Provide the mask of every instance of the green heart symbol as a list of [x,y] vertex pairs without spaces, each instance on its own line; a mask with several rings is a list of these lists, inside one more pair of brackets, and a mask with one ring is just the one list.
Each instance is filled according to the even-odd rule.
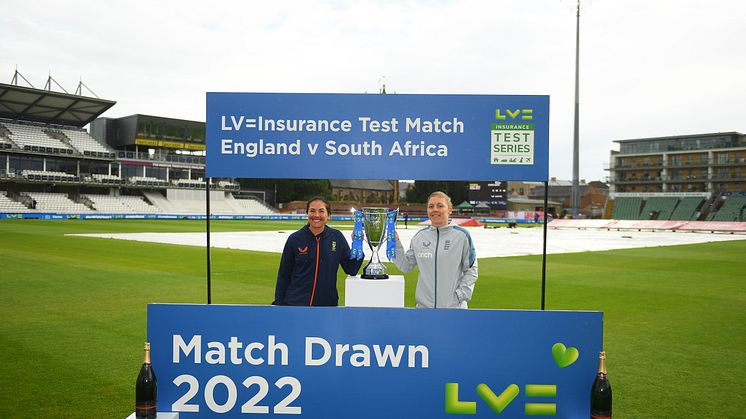
[[557,342],[552,347],[552,354],[555,361],[557,365],[561,368],[567,367],[572,364],[577,360],[579,356],[579,352],[576,348],[572,347],[568,348],[562,343]]

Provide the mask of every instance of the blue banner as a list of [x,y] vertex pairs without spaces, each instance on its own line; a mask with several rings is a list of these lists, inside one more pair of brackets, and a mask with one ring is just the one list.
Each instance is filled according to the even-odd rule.
[[602,343],[602,312],[353,308],[149,304],[148,309],[148,338],[151,343],[153,364],[158,380],[158,410],[179,412],[181,418],[238,418],[253,414],[318,418],[417,418],[482,417],[520,418],[533,417],[581,418],[589,415],[589,396]]
[[206,168],[208,177],[372,179],[465,180],[508,180],[547,181],[548,174],[549,96],[462,95],[229,93],[207,93],[206,140],[207,145]]

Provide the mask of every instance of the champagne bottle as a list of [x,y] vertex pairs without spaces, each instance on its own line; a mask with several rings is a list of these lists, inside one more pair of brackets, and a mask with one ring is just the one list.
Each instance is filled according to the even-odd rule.
[[606,365],[606,356],[605,352],[599,352],[599,369],[591,390],[591,396],[590,419],[611,419],[612,415],[612,391],[610,383],[607,376]]
[[136,418],[143,418],[152,419],[157,417],[156,407],[157,395],[157,382],[155,374],[151,364],[150,353],[150,344],[146,342],[144,348],[144,361],[141,367],[136,383],[136,405],[135,410],[136,414]]

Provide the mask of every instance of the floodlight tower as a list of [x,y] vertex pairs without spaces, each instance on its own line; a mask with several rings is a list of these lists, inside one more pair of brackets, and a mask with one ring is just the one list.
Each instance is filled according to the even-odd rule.
[[579,54],[580,0],[577,0],[576,29],[575,86],[574,111],[574,125],[573,148],[573,174],[571,192],[571,196],[572,214],[573,218],[578,218],[580,204],[579,181]]

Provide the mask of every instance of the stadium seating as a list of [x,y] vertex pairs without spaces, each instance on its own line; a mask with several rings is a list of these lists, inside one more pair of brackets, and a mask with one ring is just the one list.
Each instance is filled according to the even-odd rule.
[[0,191],[0,213],[23,213],[34,212],[34,210],[30,209],[21,203],[8,198],[6,191]]
[[20,173],[25,179],[29,180],[47,182],[77,182],[80,180],[78,176],[63,172],[50,171],[24,170]]
[[227,181],[219,181],[218,183],[218,187],[229,190],[240,190],[240,186],[239,184]]
[[205,182],[201,180],[180,179],[172,182],[175,186],[181,187],[203,189],[205,188]]
[[65,136],[71,144],[81,152],[84,156],[114,158],[116,153],[97,141],[86,132],[69,129],[60,129],[58,130],[50,130],[53,132],[57,132]]
[[643,203],[643,198],[639,197],[616,197],[613,211],[612,218],[618,220],[637,220],[640,215],[640,210]]
[[158,213],[162,211],[159,208],[148,203],[141,197],[137,196],[119,196],[118,198],[123,201],[125,205],[135,212],[140,213]]
[[34,192],[24,192],[23,194],[27,195],[35,201],[36,210],[40,212],[65,213],[89,213],[93,211],[83,204],[77,203],[69,199],[67,195],[62,193]]
[[9,149],[13,148],[14,145],[12,141],[8,138],[6,138],[0,137],[0,149]]
[[143,186],[169,186],[169,183],[164,180],[161,180],[153,177],[137,176],[133,176],[129,178],[129,182],[136,185]]
[[227,194],[226,199],[234,208],[238,207],[239,211],[237,212],[255,215],[265,215],[276,213],[271,208],[258,201],[254,199],[235,199],[231,194]]
[[146,213],[150,214],[160,212],[160,209],[147,203],[140,196],[116,196],[96,194],[87,194],[82,195],[89,200],[97,211],[107,213]]
[[43,128],[38,126],[3,122],[2,124],[10,133],[10,139],[14,142],[21,148],[28,151],[43,153],[68,154],[73,154],[73,149],[69,146],[58,139],[52,137],[45,132]]
[[93,181],[98,182],[105,184],[122,185],[125,183],[121,177],[113,175],[99,174],[94,174],[90,176]]
[[[205,190],[187,189],[170,189],[167,193],[167,199],[170,206],[180,213],[199,213],[204,214],[206,210]],[[210,191],[210,211],[214,214],[234,214],[235,212],[225,199],[225,193],[216,191]]]
[[[169,189],[167,193],[168,197],[164,197],[159,191],[145,191],[144,195],[151,203],[165,213],[178,214],[192,214],[196,213],[201,214],[205,214],[206,208],[205,191],[185,189]],[[259,215],[264,214],[271,214],[275,213],[273,209],[253,199],[235,199],[232,194],[220,191],[210,191],[210,210],[212,214],[224,215],[245,214]]]
[[669,220],[673,212],[679,201],[677,197],[650,197],[646,200],[645,205],[638,218],[640,220],[649,220],[653,219],[662,220]]
[[707,220],[716,221],[744,221],[744,217],[746,216],[746,196],[740,195],[731,195],[725,199],[725,201],[718,211],[710,216]]
[[692,221],[698,218],[698,210],[702,204],[704,200],[698,197],[683,197],[671,215],[669,219],[671,220],[688,221]]

